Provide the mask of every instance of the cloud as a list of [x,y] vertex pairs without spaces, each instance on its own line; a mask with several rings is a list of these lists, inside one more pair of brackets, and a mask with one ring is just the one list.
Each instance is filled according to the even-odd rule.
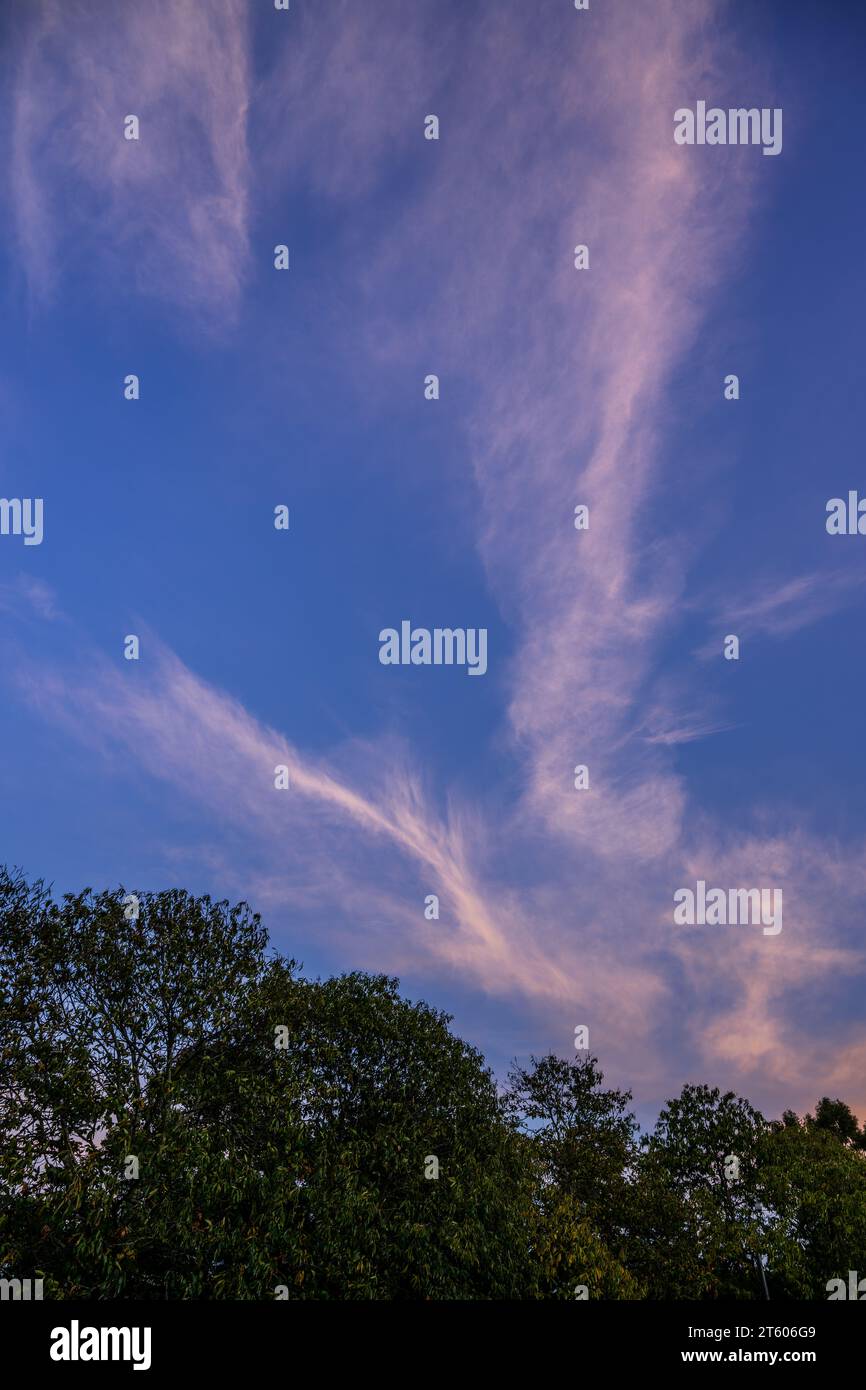
[[[483,878],[486,831],[466,808],[449,807],[441,816],[430,805],[417,776],[394,753],[381,774],[383,749],[354,744],[336,753],[332,761],[355,769],[355,782],[328,763],[305,758],[284,736],[254,720],[239,703],[208,686],[150,637],[148,674],[134,680],[91,652],[73,671],[49,672],[22,659],[17,684],[30,705],[123,768],[132,759],[202,807],[215,822],[231,827],[265,864],[258,882],[270,903],[364,915],[367,927],[361,949],[371,961],[386,956],[391,969],[395,953],[467,975],[482,989],[548,1001],[573,999],[575,969],[596,978],[596,990],[611,1003],[631,991],[642,1016],[654,991],[652,979],[637,966],[621,971],[616,983],[605,977],[606,962],[591,963],[547,940],[533,939],[525,901]],[[432,891],[441,897],[442,922],[425,922],[424,897]],[[278,765],[289,767],[290,791],[276,791],[273,776]]]
[[406,6],[401,0],[377,0],[375,8],[358,6],[351,0],[329,0],[328,4],[298,10],[280,42],[274,29],[273,60],[257,85],[254,116],[263,175],[268,186],[302,180],[304,191],[338,203],[360,200],[385,179],[413,146],[417,149],[428,102],[441,88],[459,49],[460,24],[455,10],[450,15],[437,5]]
[[[108,278],[114,293],[125,286],[162,299],[186,314],[225,324],[238,310],[248,248],[249,172],[246,126],[250,81],[249,41],[244,0],[153,0],[107,8],[100,0],[33,0],[18,26],[12,101],[11,172],[12,212],[28,286],[35,302],[44,305],[75,272],[100,285]],[[140,140],[124,139],[124,119],[132,113],[140,119]]]
[[[854,602],[863,594],[864,575],[857,571],[829,570],[812,572],[784,579],[768,579],[753,581],[749,592],[716,597],[713,601],[716,631],[734,631],[741,636],[758,636],[783,640]],[[699,648],[696,654],[703,659],[717,657],[720,649],[719,637],[715,637]]]
[[15,580],[0,585],[0,610],[21,617],[30,617],[35,616],[43,620],[52,621],[59,616],[56,593],[48,584],[25,574],[20,574]]
[[771,1111],[780,1094],[798,1095],[801,1108],[829,1085],[830,1076],[862,1114],[866,1109],[866,1093],[860,1061],[864,1044],[859,1008],[866,958],[859,926],[866,903],[866,873],[862,843],[843,848],[798,831],[783,835],[719,835],[717,827],[703,827],[712,837],[693,850],[683,885],[703,878],[708,886],[773,887],[783,892],[783,928],[778,937],[765,938],[759,926],[678,928],[677,953],[690,981],[705,982],[701,994],[716,994],[712,1005],[692,1012],[688,1028],[691,1045],[703,1069],[711,1068],[720,1083],[734,1074],[750,1096]]
[[664,727],[657,727],[652,715],[647,722],[647,728],[653,731],[645,734],[646,742],[670,747],[702,740],[715,734],[732,730],[738,726],[728,723],[715,723],[698,719],[690,723],[671,723],[671,711],[661,711],[659,720],[664,722]]
[[[132,675],[88,650],[54,668],[18,657],[16,681],[26,704],[91,748],[126,778],[133,767],[167,782],[174,796],[198,806],[197,824],[210,827],[205,856],[225,889],[230,885],[269,913],[317,923],[345,965],[448,977],[530,1012],[565,1051],[575,1022],[589,1022],[594,1045],[644,1095],[700,1072],[727,1086],[738,1083],[769,1110],[784,1087],[785,1103],[804,1107],[832,1077],[856,1106],[866,1107],[857,1061],[860,1051],[859,1027],[840,1005],[866,969],[865,954],[852,926],[852,904],[866,898],[863,846],[831,847],[803,834],[734,836],[704,818],[694,828],[691,848],[655,859],[630,846],[596,864],[527,830],[521,818],[504,814],[494,825],[453,800],[438,808],[404,751],[394,744],[349,742],[324,759],[306,758],[285,736],[254,719],[238,702],[205,683],[148,635],[148,665]],[[785,905],[783,934],[769,939],[753,927],[685,929],[673,925],[673,892],[700,877],[713,885],[782,887]],[[440,920],[425,920],[423,902],[431,891],[440,897]],[[290,791],[274,790],[276,765],[290,768]],[[634,819],[648,826],[654,809],[648,803]]]
[[[492,592],[516,635],[508,719],[525,770],[524,817],[591,855],[649,857],[675,850],[681,835],[686,792],[664,755],[665,739],[646,738],[636,707],[656,673],[660,644],[682,613],[683,564],[659,553],[646,519],[658,485],[670,376],[697,335],[705,306],[723,282],[749,225],[758,166],[742,161],[742,150],[714,150],[722,159],[695,158],[672,143],[672,118],[683,92],[718,80],[732,55],[713,39],[714,4],[611,5],[599,21],[576,30],[574,14],[503,9],[496,26],[467,24],[460,50],[460,79],[443,85],[441,138],[419,193],[397,212],[381,249],[365,257],[346,350],[379,375],[417,361],[442,363],[443,381],[458,380],[469,397],[468,418],[479,546]],[[596,792],[575,797],[570,768],[588,763]],[[575,532],[572,509],[580,501],[590,506],[590,530]],[[590,270],[575,270],[572,249],[580,242],[590,247]],[[672,707],[657,722],[670,730],[682,723]],[[416,158],[426,157],[418,123]]]
[[[507,917],[524,923],[508,937],[512,952],[543,939],[547,959],[570,963],[574,998],[591,1000],[592,1016],[603,1028],[611,978],[624,977],[624,994],[608,1039],[609,1053],[649,1085],[698,1045],[703,1062],[755,1082],[757,1056],[767,1065],[765,1096],[781,1081],[802,1096],[834,1060],[841,1029],[825,1019],[824,1040],[806,1063],[796,1045],[796,992],[810,983],[836,989],[860,958],[839,944],[851,887],[828,897],[823,847],[813,841],[744,836],[721,867],[734,884],[754,882],[783,855],[788,914],[782,944],[721,938],[683,947],[672,926],[672,895],[691,860],[717,861],[727,827],[707,827],[698,842],[693,795],[670,762],[673,747],[730,727],[722,717],[682,709],[682,696],[658,675],[664,643],[690,610],[685,595],[687,558],[661,543],[653,503],[660,484],[672,378],[745,245],[765,172],[741,150],[685,151],[672,145],[671,113],[696,91],[721,92],[733,78],[766,81],[720,26],[716,4],[677,5],[672,0],[649,7],[611,3],[591,26],[566,28],[573,15],[503,9],[496,25],[467,26],[460,49],[461,76],[442,87],[442,136],[418,192],[397,210],[378,254],[366,254],[346,345],[365,380],[432,361],[465,392],[473,474],[461,485],[475,488],[478,542],[490,587],[515,635],[507,720],[524,775],[522,796],[498,827],[516,864],[537,851],[551,879],[541,888],[525,870]],[[849,583],[811,576],[741,605],[742,619],[768,634],[814,620],[844,598]],[[359,174],[343,173],[327,191],[350,202],[366,190]],[[686,977],[680,1041],[667,1005]],[[591,791],[576,794],[570,773],[577,762],[590,765]],[[306,121],[326,120],[332,99],[311,96]],[[590,530],[575,533],[571,516],[577,502],[590,506]],[[580,242],[590,247],[590,270],[575,271],[571,249]],[[361,59],[354,76],[375,82],[375,63]],[[486,970],[483,952],[463,962],[480,979]],[[486,890],[499,903],[497,875]]]

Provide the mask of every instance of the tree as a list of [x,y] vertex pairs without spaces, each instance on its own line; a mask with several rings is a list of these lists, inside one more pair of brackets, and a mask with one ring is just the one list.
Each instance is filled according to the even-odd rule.
[[530,1253],[536,1225],[532,1167],[480,1055],[449,1032],[447,1015],[400,998],[394,979],[356,974],[324,982],[302,981],[293,962],[265,957],[266,934],[250,909],[176,892],[139,896],[137,917],[126,917],[124,892],[71,895],[55,904],[45,887],[8,874],[0,876],[0,1271],[4,1277],[44,1276],[47,1297],[221,1298],[317,1297],[322,1298],[478,1298],[534,1296],[539,1286]]
[[[244,992],[263,969],[266,935],[258,917],[242,904],[234,908],[176,891],[130,898],[122,892],[68,895],[58,905],[44,886],[3,870],[0,881],[0,1268],[46,1275],[46,1292],[55,1297],[109,1296],[134,1289],[139,1297],[195,1284],[195,1188],[202,1187],[217,1158],[177,1101],[178,1064],[185,1052],[217,1036],[237,1012]],[[153,1202],[154,1218],[142,1226],[138,1216]]]
[[509,1075],[510,1086],[504,1097],[507,1114],[530,1140],[538,1169],[538,1204],[545,1233],[539,1239],[555,1288],[569,1282],[588,1283],[577,1277],[581,1268],[598,1272],[596,1294],[606,1297],[638,1297],[640,1287],[623,1265],[630,1168],[634,1158],[637,1123],[628,1108],[631,1093],[602,1087],[604,1077],[595,1057],[564,1060],[550,1054],[540,1059],[533,1057],[528,1068],[516,1065]]
[[[768,1126],[763,1117],[745,1099],[702,1085],[685,1085],[680,1097],[667,1103],[646,1143],[638,1177],[638,1217],[633,1235],[633,1255],[646,1279],[651,1297],[754,1298],[763,1296],[762,1266],[768,1240],[768,1221],[757,1191],[757,1170],[760,1142]],[[639,1213],[652,1208],[660,1219],[646,1227]],[[682,1287],[682,1271],[686,1271],[686,1292]]]
[[547,1180],[576,1199],[594,1228],[603,1236],[614,1238],[621,1233],[623,1197],[638,1124],[628,1109],[632,1093],[602,1088],[603,1076],[596,1057],[563,1060],[551,1054],[540,1059],[532,1058],[529,1069],[517,1066],[509,1074],[510,1089],[506,1093],[506,1108],[516,1123],[533,1136]]
[[[253,1128],[257,1152],[268,1147],[274,1106],[268,1102],[250,1114],[245,1099],[248,1086],[269,1096],[284,1076],[299,1105],[304,1131],[302,1162],[296,1173],[301,1262],[284,1266],[282,1281],[293,1296],[371,1299],[448,1299],[521,1297],[532,1279],[527,1250],[532,1216],[532,1190],[519,1139],[504,1118],[493,1080],[478,1052],[450,1034],[448,1015],[400,997],[396,979],[355,973],[322,982],[299,980],[276,961],[252,992],[220,1051],[219,1071],[243,1078],[235,1099],[221,1097],[218,1112],[202,1108],[202,1120],[230,1130]],[[285,1029],[286,1048],[274,1048],[275,1030]]]
[[772,1297],[826,1299],[827,1280],[840,1277],[846,1280],[850,1269],[866,1273],[866,1159],[856,1141],[856,1120],[852,1128],[846,1117],[852,1115],[845,1103],[825,1101],[818,1104],[815,1118],[807,1115],[802,1123],[789,1111],[781,1122],[772,1125],[761,1146],[759,1180],[762,1199],[774,1215],[776,1241],[769,1276]]
[[639,1142],[629,1092],[605,1088],[597,1059],[536,1058],[512,1071],[503,1096],[479,1053],[451,1033],[449,1015],[402,997],[396,979],[357,972],[324,981],[303,979],[295,962],[267,952],[267,934],[252,910],[175,890],[158,894],[80,893],[55,901],[43,884],[0,870],[0,1278],[42,1278],[47,1298],[377,1299],[761,1298],[765,1279],[773,1298],[825,1298],[828,1280],[866,1271],[866,1156],[859,1122],[844,1102],[824,1097],[802,1121],[791,1109],[772,1125],[734,1093],[689,1085],[663,1108],[654,1132]]
[[857,1149],[866,1150],[866,1123],[861,1131],[858,1126],[858,1121],[847,1104],[839,1099],[831,1100],[824,1096],[818,1103],[814,1116],[807,1115],[804,1122],[809,1129],[823,1130],[833,1134],[842,1144]]

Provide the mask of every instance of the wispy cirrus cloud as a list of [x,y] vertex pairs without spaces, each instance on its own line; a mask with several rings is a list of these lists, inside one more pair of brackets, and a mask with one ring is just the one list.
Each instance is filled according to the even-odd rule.
[[268,186],[299,179],[306,190],[338,204],[367,197],[417,145],[419,123],[452,74],[464,24],[457,10],[423,4],[408,8],[397,0],[379,0],[375,7],[362,8],[348,0],[329,0],[329,4],[297,9],[281,43],[274,29],[267,70],[256,85],[253,113],[262,174]]
[[[681,158],[670,137],[672,111],[700,90],[723,91],[734,61],[742,83],[750,65],[717,26],[721,9],[709,2],[692,6],[611,4],[590,28],[541,30],[530,14],[504,13],[494,30],[467,32],[462,61],[473,79],[450,87],[440,109],[444,133],[420,196],[396,217],[391,234],[362,277],[354,353],[377,368],[436,362],[472,386],[468,425],[478,508],[477,539],[491,588],[516,633],[507,720],[524,769],[523,792],[503,826],[518,862],[540,835],[553,862],[552,883],[542,890],[526,874],[516,895],[524,926],[510,948],[543,938],[548,957],[572,964],[574,1000],[592,998],[592,986],[627,971],[643,981],[643,1008],[630,988],[611,1049],[634,1072],[636,1039],[651,1050],[644,1080],[665,1066],[658,1040],[686,953],[692,953],[683,1048],[700,1047],[703,1063],[755,1081],[755,1053],[791,1085],[797,990],[819,981],[830,993],[863,962],[841,942],[849,887],[830,893],[821,845],[757,835],[737,840],[718,869],[743,884],[775,871],[790,903],[784,947],[770,960],[763,937],[682,943],[671,929],[672,894],[698,861],[717,862],[730,830],[708,826],[698,849],[687,787],[670,762],[672,748],[731,726],[716,714],[688,711],[657,669],[662,645],[686,613],[684,560],[658,544],[658,514],[648,521],[662,466],[671,379],[743,245],[760,192],[757,167],[730,150],[721,160]],[[811,577],[743,607],[743,615],[766,631],[817,618],[841,600],[848,584]],[[808,1066],[799,1055],[801,1096],[838,1056],[832,1027]],[[577,761],[590,765],[591,791],[575,794],[570,772]],[[580,501],[591,507],[590,531],[575,533],[571,511]],[[571,249],[579,242],[590,246],[590,271],[574,270]],[[563,44],[574,44],[574,65],[560,61]],[[495,873],[484,891],[497,901]],[[483,979],[483,956],[471,965]],[[846,1083],[862,1092],[855,1071]],[[411,299],[394,290],[410,283]]]
[[[430,973],[458,980],[535,1013],[566,1042],[575,1021],[589,1021],[595,1047],[646,1096],[696,1072],[723,1085],[738,1083],[769,1109],[783,1087],[788,1102],[805,1106],[831,1075],[855,1105],[866,1106],[858,1060],[863,1048],[860,1023],[840,1003],[866,972],[855,904],[866,904],[866,878],[861,850],[828,845],[801,832],[744,835],[699,818],[688,843],[650,865],[640,853],[596,864],[531,832],[522,816],[489,824],[464,802],[439,806],[404,751],[386,743],[343,745],[323,760],[306,757],[284,735],[254,719],[238,702],[205,683],[150,637],[147,669],[131,676],[91,651],[54,668],[20,658],[16,682],[28,704],[128,776],[130,765],[169,784],[174,794],[197,807],[199,823],[219,831],[207,844],[218,877],[273,915],[285,911],[321,925],[330,946],[367,968]],[[758,927],[676,928],[673,924],[673,890],[700,877],[711,884],[781,887],[785,901],[783,933],[767,939]],[[428,922],[422,906],[431,891],[440,898],[440,919]],[[290,771],[290,791],[273,788],[278,763]],[[534,852],[540,852],[539,873],[527,872]]]
[[[249,217],[249,159],[246,126],[250,89],[248,13],[244,0],[162,0],[109,7],[96,0],[33,0],[16,24],[11,132],[11,201],[20,256],[33,300],[44,304],[70,274],[84,275],[95,284],[109,280],[114,294],[125,284],[220,325],[234,317],[245,275]],[[130,113],[140,118],[141,139],[124,139],[124,119]]]
[[[861,599],[866,576],[858,570],[827,569],[780,579],[754,579],[749,591],[717,596],[711,602],[717,634],[723,628],[740,636],[756,636],[782,640]],[[715,636],[697,650],[696,654],[703,659],[719,656],[720,638]]]
[[[18,685],[30,705],[112,760],[131,758],[195,802],[214,820],[236,831],[246,847],[254,843],[257,867],[253,872],[263,899],[274,905],[365,915],[364,952],[368,961],[392,968],[395,956],[417,964],[419,958],[465,975],[485,990],[565,1003],[573,999],[575,971],[593,979],[595,992],[613,1007],[615,998],[632,995],[635,1013],[645,1019],[649,1001],[662,987],[637,963],[611,980],[603,957],[593,966],[577,941],[566,943],[533,931],[532,904],[486,875],[489,831],[465,805],[436,810],[407,759],[394,753],[381,772],[383,748],[354,744],[335,751],[328,763],[305,757],[280,733],[259,723],[237,702],[196,677],[176,657],[150,638],[149,676],[133,681],[93,652],[70,673],[20,660]],[[426,922],[422,908],[428,891],[441,897],[442,921]],[[275,790],[276,767],[289,768],[290,791]]]
[[18,616],[35,616],[40,619],[52,621],[59,613],[56,594],[48,584],[27,574],[20,574],[13,580],[0,584],[0,610]]
[[708,885],[774,886],[783,890],[783,932],[765,939],[759,927],[683,928],[677,937],[676,952],[692,986],[702,981],[713,1002],[692,1013],[687,1028],[694,1054],[720,1079],[735,1073],[748,1093],[770,1108],[779,1090],[804,1097],[828,1086],[831,1075],[861,1111],[866,1107],[866,1093],[860,1068],[864,1039],[857,1003],[866,971],[866,954],[859,925],[866,906],[866,882],[862,843],[844,847],[799,830],[745,834],[702,823],[692,845],[683,884],[703,878]]
[[716,723],[698,718],[690,722],[671,719],[671,711],[661,711],[658,721],[651,715],[647,722],[646,742],[668,747],[695,742],[719,733],[727,732],[738,726],[730,723]]
[[[443,112],[443,142],[423,195],[404,215],[364,278],[366,353],[378,363],[440,360],[471,384],[470,430],[473,479],[479,495],[478,542],[493,593],[517,634],[508,717],[525,768],[523,814],[579,850],[603,858],[647,859],[677,851],[686,793],[664,753],[664,741],[644,738],[638,706],[654,676],[659,646],[681,612],[684,569],[670,553],[661,559],[647,517],[658,482],[670,376],[697,333],[703,313],[742,243],[756,196],[754,170],[742,162],[683,159],[671,136],[672,115],[684,92],[722,81],[730,55],[712,38],[715,4],[609,7],[596,24],[561,31],[554,19],[540,34],[529,14],[510,11],[496,30],[474,33],[463,52],[471,74]],[[590,765],[594,791],[575,797],[570,771],[577,762]],[[387,285],[412,280],[413,304],[395,306]],[[576,534],[572,523],[575,503],[590,506],[590,529]],[[573,247],[589,246],[590,270],[574,269]],[[681,723],[674,707],[657,721],[670,729]],[[574,64],[562,61],[562,44],[573,44]]]

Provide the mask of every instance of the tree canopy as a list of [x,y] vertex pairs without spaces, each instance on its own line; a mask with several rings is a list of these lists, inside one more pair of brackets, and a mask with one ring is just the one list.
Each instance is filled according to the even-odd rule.
[[0,1278],[43,1278],[46,1298],[327,1299],[826,1298],[826,1282],[866,1263],[866,1133],[844,1101],[823,1097],[812,1114],[768,1121],[740,1096],[690,1084],[664,1107],[652,1134],[640,1135],[628,1091],[606,1088],[597,1057],[543,1057],[515,1065],[501,1091],[479,1052],[452,1034],[448,1015],[402,997],[395,978],[355,972],[324,981],[305,979],[296,963],[269,950],[266,930],[251,908],[184,893],[81,892],[56,901],[44,884],[0,870]]

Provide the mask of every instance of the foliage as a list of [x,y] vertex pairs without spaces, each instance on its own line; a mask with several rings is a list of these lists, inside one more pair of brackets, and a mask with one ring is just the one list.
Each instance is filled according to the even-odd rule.
[[43,1278],[45,1297],[167,1299],[571,1299],[575,1298],[740,1299],[777,1298],[824,1298],[828,1279],[866,1268],[866,1132],[844,1102],[824,1097],[802,1121],[792,1110],[770,1124],[741,1097],[690,1084],[663,1108],[653,1133],[640,1139],[628,1092],[606,1088],[596,1059],[534,1058],[513,1070],[501,1095],[480,1054],[451,1033],[447,1014],[401,997],[396,979],[357,972],[321,982],[304,979],[293,961],[268,953],[266,930],[251,909],[177,891],[138,895],[136,914],[123,890],[53,897],[43,884],[0,870],[0,1278]]

